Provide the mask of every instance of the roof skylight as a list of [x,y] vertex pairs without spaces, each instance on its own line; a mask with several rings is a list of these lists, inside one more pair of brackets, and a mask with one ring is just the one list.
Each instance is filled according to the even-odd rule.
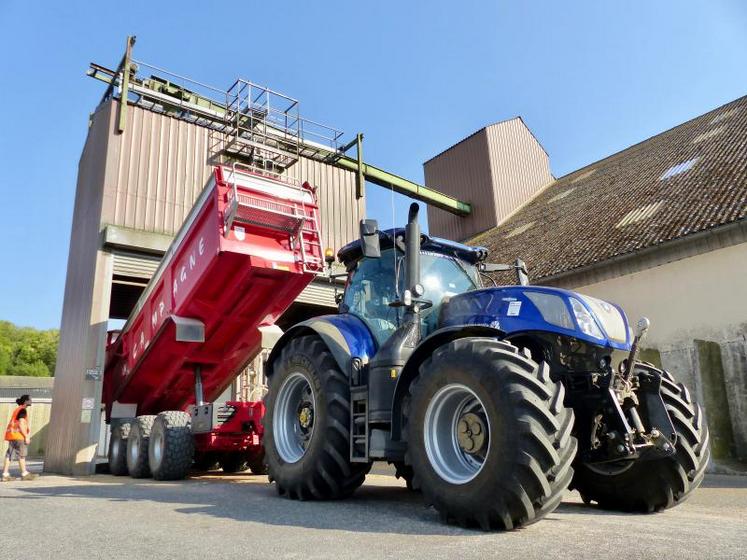
[[642,221],[647,219],[654,215],[660,208],[663,204],[664,201],[660,201],[634,209],[627,214],[614,226],[617,228],[622,228],[628,225]]
[[506,235],[505,238],[511,238],[515,236],[523,233],[530,229],[534,224],[536,222],[530,222],[516,228]]
[[570,194],[575,190],[575,187],[564,191],[554,196],[548,200],[548,203],[552,203],[560,200],[564,198]]
[[685,172],[689,170],[696,164],[699,159],[698,157],[680,163],[675,165],[671,167],[662,174],[659,179],[661,180],[665,180],[677,175]]
[[713,137],[721,133],[725,129],[724,125],[717,127],[702,133],[697,136],[693,139],[692,143],[695,144]]
[[595,173],[597,169],[591,169],[574,178],[571,182],[571,184],[574,184],[589,177]]
[[716,124],[725,120],[739,113],[741,109],[737,108],[733,108],[723,112],[719,114],[710,121],[710,124]]

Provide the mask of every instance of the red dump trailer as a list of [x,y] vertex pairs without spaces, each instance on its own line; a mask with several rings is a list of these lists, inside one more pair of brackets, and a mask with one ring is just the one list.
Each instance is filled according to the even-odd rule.
[[261,402],[229,402],[220,409],[212,405],[260,349],[261,327],[272,325],[325,265],[320,239],[318,207],[314,189],[309,185],[281,181],[234,167],[217,167],[121,331],[109,333],[102,397],[111,431],[109,458],[111,473],[161,479],[183,478],[194,461],[205,462],[219,457],[225,471],[245,462],[260,471],[263,452],[261,444],[263,406]]

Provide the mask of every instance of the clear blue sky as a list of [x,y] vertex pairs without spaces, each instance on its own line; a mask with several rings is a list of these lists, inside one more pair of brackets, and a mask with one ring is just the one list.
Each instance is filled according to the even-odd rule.
[[[88,116],[102,95],[103,85],[84,76],[90,60],[113,67],[122,55],[126,34],[138,35],[135,57],[214,85],[226,87],[239,75],[299,98],[304,115],[351,133],[364,131],[366,160],[415,180],[422,180],[422,162],[486,124],[520,114],[550,155],[552,169],[557,177],[747,93],[747,4],[742,1],[703,1],[559,2],[555,0],[524,2],[421,1],[333,2],[109,2],[0,0],[0,267],[0,317],[25,326],[57,327],[60,321],[78,160],[84,143]],[[370,185],[367,212],[386,226],[391,223],[390,193]],[[406,200],[397,197],[398,222],[405,216]]]

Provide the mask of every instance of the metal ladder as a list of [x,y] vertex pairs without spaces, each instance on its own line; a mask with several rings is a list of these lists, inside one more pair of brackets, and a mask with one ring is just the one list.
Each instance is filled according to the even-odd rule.
[[358,357],[352,359],[350,375],[350,424],[351,428],[350,447],[350,461],[364,463],[369,461],[369,416],[368,397],[367,368]]
[[[318,273],[323,271],[324,264],[323,257],[323,251],[318,224],[317,211],[311,210],[311,219],[309,219],[309,213],[302,201],[302,209],[303,217],[299,229],[297,237],[300,251],[302,264],[304,272],[311,272]],[[314,248],[318,249],[315,255]],[[310,227],[306,226],[310,221]]]
[[368,403],[368,385],[359,386],[351,387],[350,391],[351,395],[351,427],[350,450],[350,462],[369,462],[369,426]]

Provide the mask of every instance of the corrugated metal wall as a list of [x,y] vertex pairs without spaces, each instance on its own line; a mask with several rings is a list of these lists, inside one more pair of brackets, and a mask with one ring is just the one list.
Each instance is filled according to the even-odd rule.
[[554,180],[551,173],[547,154],[520,118],[516,118],[488,126],[424,163],[425,180],[427,185],[473,204],[473,213],[465,219],[432,207],[428,208],[429,232],[434,235],[459,240],[464,240],[498,225],[517,208]]
[[429,234],[455,240],[462,240],[493,226],[496,219],[495,201],[492,194],[493,184],[486,133],[483,129],[465,139],[458,144],[435,157],[424,164],[424,172],[425,184],[432,188],[451,195],[458,193],[458,199],[472,203],[472,214],[467,218],[462,218],[428,205],[428,214]]
[[[86,377],[86,370],[102,368],[113,272],[126,265],[143,268],[131,254],[128,262],[101,245],[102,231],[107,224],[144,232],[174,235],[206,182],[216,159],[216,147],[221,141],[219,133],[164,115],[129,106],[124,134],[117,134],[114,127],[119,101],[107,101],[96,109],[80,161],[61,328],[52,416],[45,468],[51,472],[91,473],[99,434],[98,423],[82,407],[83,399],[95,398],[95,418],[100,401],[100,381]],[[365,211],[365,201],[355,197],[355,174],[320,163],[301,159],[288,173],[316,185],[319,194],[324,245],[338,248],[357,236],[357,224]]]
[[318,188],[318,193],[321,215],[321,222],[322,236],[324,247],[330,247],[336,250],[358,237],[359,220],[365,216],[365,198],[356,198],[356,178],[354,173],[321,163],[306,159],[302,159],[287,170],[288,175],[308,182]]
[[497,220],[496,225],[504,220],[511,213],[535,194],[554,180],[550,168],[548,155],[519,117],[511,120],[491,125],[485,129],[487,137],[491,171],[494,183],[493,195],[494,194]]
[[[214,148],[220,141],[219,134],[208,129],[137,107],[128,107],[125,134],[110,136],[106,167],[114,174],[107,173],[102,222],[138,230],[172,235],[176,233],[211,174],[214,157]],[[355,174],[323,163],[302,159],[286,171],[288,175],[310,183],[317,187],[321,211],[323,243],[336,249],[357,237],[357,225],[365,210],[364,198],[357,199],[355,195]],[[111,102],[105,105],[111,112],[117,108]]]

